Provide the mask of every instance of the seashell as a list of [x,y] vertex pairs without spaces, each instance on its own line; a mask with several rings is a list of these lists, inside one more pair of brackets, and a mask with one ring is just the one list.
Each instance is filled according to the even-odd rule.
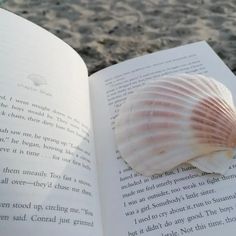
[[31,80],[34,85],[35,86],[39,86],[48,84],[47,83],[47,82],[45,78],[39,74],[30,74],[26,77],[30,80]]
[[236,113],[231,92],[222,84],[214,79],[201,75],[180,74],[182,75],[177,75],[162,77],[138,89],[128,97],[126,101],[121,107],[115,126],[115,136],[118,148],[123,158],[132,168],[141,173],[148,176],[165,172],[183,163],[187,162],[203,171],[211,173],[225,173],[230,164],[230,160],[233,158],[236,145]]

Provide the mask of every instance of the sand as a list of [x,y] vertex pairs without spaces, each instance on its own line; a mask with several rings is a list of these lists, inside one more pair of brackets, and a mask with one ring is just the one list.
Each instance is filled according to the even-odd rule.
[[42,0],[0,0],[0,7],[20,15],[45,28],[72,46],[84,59],[88,67],[90,74],[98,70],[119,62],[138,56],[164,49],[169,48],[196,41],[205,40],[211,45],[216,52],[232,70],[236,73],[236,0],[160,0],[128,0],[124,1],[108,0],[66,0],[68,1],[52,0],[48,1]]

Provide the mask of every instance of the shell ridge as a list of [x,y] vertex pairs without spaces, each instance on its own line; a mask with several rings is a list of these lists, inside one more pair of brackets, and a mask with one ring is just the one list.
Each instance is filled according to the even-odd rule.
[[[218,148],[207,150],[201,152],[192,150],[191,147],[186,147],[184,150],[182,149],[175,150],[174,152],[170,152],[168,155],[164,153],[165,154],[159,155],[162,156],[158,159],[155,158],[155,156],[145,161],[145,164],[150,167],[159,166],[161,165],[166,171],[170,170],[179,165],[183,163],[188,161],[193,160],[196,158],[204,156],[210,152],[211,153],[219,151],[224,151],[224,149],[222,148]],[[138,169],[138,163],[136,164],[132,163],[135,169]],[[169,160],[171,160],[174,162],[169,163]],[[175,157],[173,161],[172,159],[173,155]]]
[[[185,133],[183,131],[182,136],[179,137],[178,133],[174,132],[173,132],[168,135],[170,136],[165,136],[161,134],[154,136],[149,136],[143,140],[142,137],[138,137],[131,142],[126,147],[126,142],[123,143],[123,146],[121,143],[121,149],[130,155],[136,155],[136,157],[140,155],[142,155],[146,153],[150,150],[154,148],[156,150],[167,150],[167,148],[175,147],[176,148],[181,145],[192,145],[197,141],[195,140],[199,141],[197,143],[201,145],[208,144],[214,144],[214,146],[220,147],[224,146],[227,142],[223,139],[220,139],[215,136],[211,137],[211,141],[209,143],[209,137],[201,136],[193,136],[191,132]],[[139,146],[142,147],[142,150],[138,150],[135,146]]]

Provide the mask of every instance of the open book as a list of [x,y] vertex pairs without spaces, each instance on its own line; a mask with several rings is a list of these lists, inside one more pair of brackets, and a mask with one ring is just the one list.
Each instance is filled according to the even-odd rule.
[[236,95],[236,80],[234,76],[205,41],[162,51],[130,60],[102,70],[88,77],[86,66],[80,56],[66,44],[41,28],[11,13],[1,10],[0,15],[0,156],[0,235],[8,236],[13,235],[35,235],[128,236],[145,235],[149,236],[214,235],[232,234],[236,232],[236,163],[231,165],[226,176],[204,173],[188,165],[182,165],[161,175],[155,175],[148,178],[135,173],[122,159],[116,149],[114,138],[114,122],[120,107],[130,93],[150,80],[172,73],[198,73],[210,75],[223,83]]

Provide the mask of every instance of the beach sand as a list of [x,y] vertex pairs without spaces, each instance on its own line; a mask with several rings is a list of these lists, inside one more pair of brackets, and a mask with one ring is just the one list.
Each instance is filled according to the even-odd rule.
[[69,44],[82,56],[86,63],[90,74],[108,66],[138,56],[164,49],[169,48],[196,41],[205,40],[211,45],[216,52],[232,70],[236,74],[236,0],[230,0],[225,1],[219,0],[147,0],[143,1],[135,0],[118,1],[114,0],[70,0],[66,1],[54,0],[47,1],[43,0],[0,0],[0,7],[15,13],[45,28]]

